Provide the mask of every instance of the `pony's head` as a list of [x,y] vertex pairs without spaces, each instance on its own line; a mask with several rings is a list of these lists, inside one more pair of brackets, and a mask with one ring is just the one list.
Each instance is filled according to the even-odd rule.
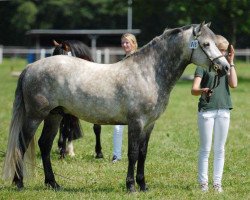
[[189,46],[190,52],[189,61],[195,64],[200,66],[207,67],[211,70],[211,69],[217,72],[221,76],[226,74],[230,68],[230,66],[226,58],[221,53],[216,45],[216,36],[209,28],[210,24],[205,24],[204,22],[200,24],[192,26],[192,33],[189,40]]
[[57,43],[54,39],[53,42],[55,47],[52,55],[68,55],[84,59],[84,60],[93,61],[89,47],[80,41],[76,40],[68,40],[61,42],[63,43]]
[[59,43],[54,40],[53,39],[53,43],[55,47],[53,51],[52,55],[70,55],[70,53],[69,53],[70,51],[66,51],[68,50],[64,47],[66,47],[63,43]]

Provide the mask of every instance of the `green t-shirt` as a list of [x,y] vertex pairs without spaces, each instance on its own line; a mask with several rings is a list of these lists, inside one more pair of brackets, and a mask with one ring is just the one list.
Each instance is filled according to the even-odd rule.
[[[204,111],[220,109],[232,109],[232,105],[229,88],[228,81],[228,76],[226,75],[221,77],[220,76],[220,81],[219,85],[215,88],[214,87],[213,92],[209,99],[209,101],[207,101],[206,96],[205,94],[202,94],[199,100],[198,109],[200,111]],[[214,78],[216,74],[213,71],[209,72],[205,69],[201,67],[197,66],[195,73],[195,77],[197,77],[197,76],[202,78],[200,86],[200,88],[212,88],[214,84]]]

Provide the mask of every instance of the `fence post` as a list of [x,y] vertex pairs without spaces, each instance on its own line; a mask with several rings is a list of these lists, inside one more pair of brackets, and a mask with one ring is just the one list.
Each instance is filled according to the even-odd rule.
[[0,64],[2,64],[3,60],[3,45],[0,45]]
[[45,58],[46,50],[45,49],[41,49],[40,52],[40,59],[41,59]]
[[104,63],[106,64],[110,63],[110,51],[107,47],[104,51]]
[[246,62],[249,63],[250,62],[250,58],[249,53],[250,55],[250,49],[246,49],[247,53],[246,54]]
[[102,54],[101,50],[96,50],[96,62],[98,63],[102,63]]

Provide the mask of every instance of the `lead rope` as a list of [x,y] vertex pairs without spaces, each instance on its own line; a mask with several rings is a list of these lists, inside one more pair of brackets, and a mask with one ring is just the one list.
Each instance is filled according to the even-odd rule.
[[218,73],[217,73],[214,78],[213,85],[211,89],[210,88],[206,94],[206,99],[207,103],[209,103],[211,94],[213,93],[213,89],[214,89],[219,86],[220,82],[220,77]]

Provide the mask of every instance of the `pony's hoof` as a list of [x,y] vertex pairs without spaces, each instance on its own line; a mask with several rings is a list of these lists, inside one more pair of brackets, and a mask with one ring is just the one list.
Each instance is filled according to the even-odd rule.
[[60,159],[64,159],[66,156],[66,151],[62,149],[60,151]]
[[61,189],[59,188],[61,188],[59,184],[56,183],[56,181],[48,181],[44,183],[46,184],[45,185],[50,188],[52,188],[52,189],[57,191]]
[[75,155],[75,153],[73,152],[68,152],[68,154],[70,157],[74,157]]
[[144,192],[148,191],[148,188],[146,184],[145,184],[141,186],[138,187],[140,187],[140,191]]
[[139,190],[143,192],[146,192],[148,189],[147,185],[145,181],[145,179],[143,175],[138,174],[136,178],[136,181],[139,187]]
[[131,186],[127,186],[127,190],[129,193],[133,193],[136,192],[135,185],[129,185]]
[[61,154],[59,158],[60,159],[62,160],[65,159],[65,154]]
[[22,190],[24,187],[24,185],[22,181],[16,181],[18,182],[13,182],[13,183],[17,188],[18,190]]
[[103,158],[104,157],[102,153],[102,152],[98,153],[97,153],[95,158],[98,159]]

